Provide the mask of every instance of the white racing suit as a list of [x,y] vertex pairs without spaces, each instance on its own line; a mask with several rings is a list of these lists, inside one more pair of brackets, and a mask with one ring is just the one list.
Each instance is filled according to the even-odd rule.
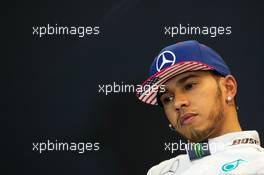
[[264,149],[260,145],[259,136],[257,131],[243,131],[241,132],[236,132],[230,133],[214,138],[210,139],[206,142],[208,146],[204,148],[204,142],[201,144],[199,143],[187,149],[187,154],[178,155],[177,157],[164,161],[157,165],[153,167],[148,171],[147,175],[264,175]]

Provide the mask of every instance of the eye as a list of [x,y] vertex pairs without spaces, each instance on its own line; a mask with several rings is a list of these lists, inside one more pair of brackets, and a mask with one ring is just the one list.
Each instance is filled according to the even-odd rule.
[[163,96],[165,97],[161,98],[162,103],[165,104],[166,104],[172,101],[173,100],[173,96]]
[[187,83],[184,87],[185,90],[192,90],[190,89],[194,88],[194,86],[198,83],[192,82],[191,83]]

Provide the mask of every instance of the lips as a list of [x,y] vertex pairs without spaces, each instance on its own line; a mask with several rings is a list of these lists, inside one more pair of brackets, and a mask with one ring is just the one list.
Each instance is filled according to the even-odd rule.
[[195,117],[195,116],[199,115],[196,113],[186,113],[180,117],[180,122],[181,126],[183,126],[187,125],[191,123]]

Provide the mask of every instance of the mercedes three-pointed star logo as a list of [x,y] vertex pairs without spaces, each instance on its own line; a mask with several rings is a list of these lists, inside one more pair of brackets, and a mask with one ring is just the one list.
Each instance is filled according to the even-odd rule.
[[[176,57],[174,53],[170,51],[165,51],[161,53],[160,53],[156,61],[156,69],[158,72],[163,69],[166,64],[169,64],[169,66],[173,65],[175,63],[176,59]],[[166,67],[168,67],[167,65]]]

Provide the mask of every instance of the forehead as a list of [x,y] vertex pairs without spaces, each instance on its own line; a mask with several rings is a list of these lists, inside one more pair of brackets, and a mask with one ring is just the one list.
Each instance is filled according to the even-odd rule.
[[163,85],[165,88],[170,86],[173,85],[175,86],[180,85],[187,81],[188,79],[197,78],[205,78],[209,76],[211,76],[210,72],[206,71],[193,71],[189,72],[186,72],[175,76],[164,83]]

